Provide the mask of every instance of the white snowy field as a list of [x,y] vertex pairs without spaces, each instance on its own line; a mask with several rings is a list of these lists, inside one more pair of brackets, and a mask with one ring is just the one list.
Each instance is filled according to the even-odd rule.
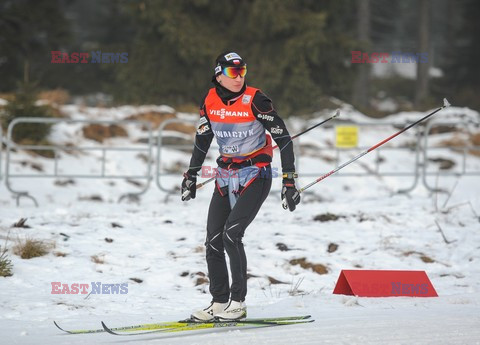
[[[278,191],[273,191],[244,236],[250,275],[247,300],[249,317],[278,316],[311,314],[316,321],[310,324],[260,329],[189,333],[175,337],[160,334],[119,337],[107,334],[65,335],[53,325],[53,319],[67,329],[100,328],[100,320],[113,327],[140,323],[175,320],[187,317],[193,309],[207,305],[209,300],[204,248],[206,216],[213,183],[198,191],[196,200],[182,203],[177,195],[169,197],[152,183],[149,191],[136,202],[116,203],[120,194],[140,188],[121,180],[75,179],[64,186],[58,183],[67,179],[40,178],[11,180],[17,189],[30,191],[39,201],[38,209],[29,199],[22,199],[19,208],[1,180],[0,190],[0,245],[6,245],[13,264],[13,276],[0,279],[0,344],[75,344],[120,343],[153,344],[409,344],[480,344],[480,185],[478,176],[431,178],[430,182],[451,191],[451,195],[429,192],[420,184],[410,195],[392,193],[411,184],[411,177],[330,177],[311,188],[296,211],[291,213],[282,209]],[[438,294],[438,298],[412,298],[406,297],[364,298],[331,294],[342,269],[425,270]],[[326,172],[334,168],[334,163],[315,153],[315,147],[326,148],[334,139],[326,129],[317,129],[302,137],[299,143],[306,145],[300,157],[300,173]],[[128,284],[127,294],[52,294],[52,281],[67,284]],[[52,246],[47,256],[26,260],[12,253],[13,247],[24,238],[41,239]],[[59,170],[68,173],[82,169],[89,172],[98,170],[98,156],[92,155],[63,155]],[[144,163],[134,155],[114,154],[106,167],[116,173],[136,173],[145,169]],[[81,112],[71,106],[64,110],[73,118],[121,119],[136,109],[110,109],[107,116],[96,108]],[[42,165],[46,171],[53,164],[48,160],[17,151],[12,157],[15,173],[34,173],[29,162]],[[384,150],[381,155],[385,170],[408,169],[415,158],[402,152]],[[361,130],[360,145],[368,147],[399,130],[387,125]],[[57,126],[52,133],[52,141],[90,144],[79,136],[79,129]],[[450,108],[435,116],[454,121],[461,114],[478,121],[478,113],[468,109]],[[163,158],[188,165],[189,154],[166,149]],[[368,156],[341,171],[348,172],[364,171],[375,160]],[[424,113],[402,113],[377,122],[416,120]],[[461,164],[460,154],[452,149],[433,155]],[[407,132],[392,141],[391,147],[414,140],[414,133]],[[469,155],[468,168],[480,171],[480,158]],[[297,119],[290,123],[291,133],[299,132],[306,125]],[[434,143],[460,134],[445,133],[432,136]],[[365,122],[363,115],[345,110],[349,118]],[[163,182],[172,186],[181,182],[180,174]],[[27,228],[12,227],[21,218],[27,218]],[[119,146],[128,139],[113,139],[106,144]],[[313,177],[301,177],[300,187],[312,181]],[[313,265],[321,274],[298,263]],[[278,190],[281,182],[276,178],[273,189]],[[353,156],[346,154],[339,162],[344,162]],[[102,201],[92,201],[90,196],[99,196]],[[327,222],[314,219],[331,218]]]

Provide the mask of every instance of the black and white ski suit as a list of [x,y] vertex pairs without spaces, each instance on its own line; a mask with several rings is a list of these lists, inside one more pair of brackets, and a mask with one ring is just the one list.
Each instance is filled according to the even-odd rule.
[[[233,93],[214,81],[215,88],[210,89],[202,102],[194,149],[190,163],[189,173],[193,175],[200,171],[211,142],[215,136],[220,148],[220,156],[217,160],[218,168],[215,187],[208,211],[206,246],[206,257],[210,282],[210,292],[214,302],[225,303],[230,299],[244,302],[247,291],[247,259],[242,241],[246,228],[252,222],[269,193],[273,178],[278,176],[271,168],[271,140],[265,130],[269,132],[274,141],[279,145],[283,173],[295,172],[293,146],[288,130],[274,108],[270,99],[259,90],[245,85],[240,92]],[[232,283],[229,287],[229,276],[225,256],[225,250],[229,257]]]

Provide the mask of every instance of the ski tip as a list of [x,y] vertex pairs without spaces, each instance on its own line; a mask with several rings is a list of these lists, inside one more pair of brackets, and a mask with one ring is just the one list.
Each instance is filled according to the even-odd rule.
[[340,109],[336,109],[335,113],[333,117],[334,118],[340,116]]
[[444,105],[444,107],[448,107],[451,106],[451,105],[446,98],[443,99]]
[[61,330],[65,332],[67,331],[63,329],[56,323],[55,319],[53,322],[56,327]]
[[109,333],[115,335],[119,335],[119,334],[114,332],[109,328],[107,327],[103,321],[101,321],[101,324],[104,330]]

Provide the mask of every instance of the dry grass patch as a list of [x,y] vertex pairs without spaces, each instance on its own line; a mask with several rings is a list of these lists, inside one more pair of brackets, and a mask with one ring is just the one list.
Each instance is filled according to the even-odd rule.
[[267,278],[268,280],[271,285],[284,284],[289,284],[285,282],[284,282],[270,276],[267,276]]
[[436,158],[429,158],[428,160],[437,164],[440,170],[447,170],[451,169],[455,166],[455,162],[449,159],[448,159],[440,157]]
[[[18,143],[19,145],[30,146],[35,146],[30,149],[24,149],[28,154],[33,157],[38,157],[38,156],[51,159],[55,158],[55,154],[54,145],[50,141],[46,139],[36,140],[27,138],[21,139]],[[38,171],[43,172],[43,168],[41,164],[33,163],[34,162],[29,162],[21,161],[22,166],[29,166],[33,169]],[[34,147],[37,146],[47,146],[52,148],[50,149],[45,148],[39,149]]]
[[[42,164],[32,162],[23,160],[18,163],[23,167],[28,167],[32,169],[33,170],[40,172],[44,172],[44,169]],[[26,151],[34,155],[36,155],[35,151]]]
[[[151,123],[153,129],[158,129],[161,124],[165,121],[171,119],[175,119],[176,117],[175,113],[168,113],[156,112],[152,111],[152,112],[141,113],[139,114],[133,115],[127,118],[129,120],[137,120],[146,121]],[[164,128],[167,130],[175,131],[187,134],[193,134],[195,131],[195,126],[181,123],[171,123]]]
[[[480,131],[479,133],[473,134],[470,136],[471,144],[474,146],[480,147]],[[476,156],[480,156],[480,149],[476,149],[478,150],[470,150],[469,153]]]
[[78,197],[78,200],[83,201],[89,201],[102,202],[104,201],[102,197],[103,196],[97,195],[92,195],[90,196],[82,196]]
[[75,185],[75,181],[71,179],[68,179],[64,180],[56,180],[54,183],[54,185],[63,187],[66,186],[71,185]]
[[165,172],[172,173],[178,173],[182,174],[184,172],[185,168],[185,163],[178,161],[174,161],[176,162],[173,162],[167,166],[164,167]]
[[332,221],[336,221],[341,218],[345,218],[345,216],[332,214],[332,213],[327,212],[327,213],[316,215],[313,220],[316,221],[325,222]]
[[464,139],[457,136],[456,136],[451,137],[451,138],[443,140],[439,142],[439,146],[454,147],[462,147],[467,145],[467,141]]
[[91,124],[93,125],[84,126],[82,129],[84,137],[101,143],[106,139],[116,137],[128,137],[128,133],[123,127],[116,125],[112,124],[107,126],[98,124]]
[[127,120],[145,121],[151,123],[153,129],[157,129],[160,125],[162,123],[166,120],[174,118],[177,116],[173,113],[167,113],[151,111],[149,112],[142,113],[134,115],[133,115],[127,118]]
[[196,278],[195,281],[195,286],[204,285],[209,283],[209,280],[206,274],[202,272],[198,271],[200,272],[192,273],[191,272],[191,276],[192,278]]
[[196,129],[195,126],[190,125],[181,123],[170,123],[172,124],[168,124],[165,128],[165,130],[168,130],[175,131],[187,134],[194,134]]
[[205,251],[205,246],[198,246],[194,248],[193,251],[195,253],[204,253]]
[[65,104],[70,100],[70,95],[67,90],[59,89],[54,89],[56,90],[51,90],[40,92],[38,95],[38,99],[41,100],[45,100],[52,104],[64,105]]
[[10,102],[11,100],[12,102],[15,98],[15,94],[13,93],[0,93],[0,99],[3,99]]
[[27,238],[26,240],[21,240],[14,246],[13,250],[14,254],[18,255],[23,259],[29,259],[43,256],[48,254],[53,245],[40,240],[30,239],[32,238]]
[[472,144],[476,146],[480,146],[480,131],[479,133],[473,134],[472,134],[470,139],[471,139]]
[[104,264],[105,262],[104,255],[92,255],[91,257],[91,261],[97,264]]
[[334,243],[330,243],[328,246],[327,251],[328,253],[332,253],[336,251],[337,251],[337,250],[339,246],[338,244]]
[[421,252],[413,251],[408,251],[403,253],[403,255],[407,257],[412,255],[416,255],[417,256],[425,263],[435,263],[436,261],[430,257],[425,254]]
[[310,269],[316,273],[319,274],[326,274],[328,273],[328,269],[325,265],[321,264],[315,264],[307,261],[306,258],[301,258],[297,259],[293,259],[288,262],[292,265],[299,265],[303,268],[306,269]]
[[[443,146],[450,147],[456,151],[463,152],[462,148],[470,145],[480,147],[480,132],[478,133],[469,134],[468,140],[461,138],[458,136],[453,136],[452,138],[443,140],[439,143],[439,146]],[[480,149],[472,149],[467,152],[475,156],[480,156]]]

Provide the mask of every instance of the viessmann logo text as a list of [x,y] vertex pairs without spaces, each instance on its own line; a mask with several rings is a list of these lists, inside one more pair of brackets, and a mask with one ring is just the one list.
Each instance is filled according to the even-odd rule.
[[221,119],[224,119],[226,117],[247,117],[249,116],[249,112],[248,111],[242,112],[244,111],[228,111],[224,108],[223,108],[219,110],[213,110],[213,109],[209,111],[210,115],[220,116]]

